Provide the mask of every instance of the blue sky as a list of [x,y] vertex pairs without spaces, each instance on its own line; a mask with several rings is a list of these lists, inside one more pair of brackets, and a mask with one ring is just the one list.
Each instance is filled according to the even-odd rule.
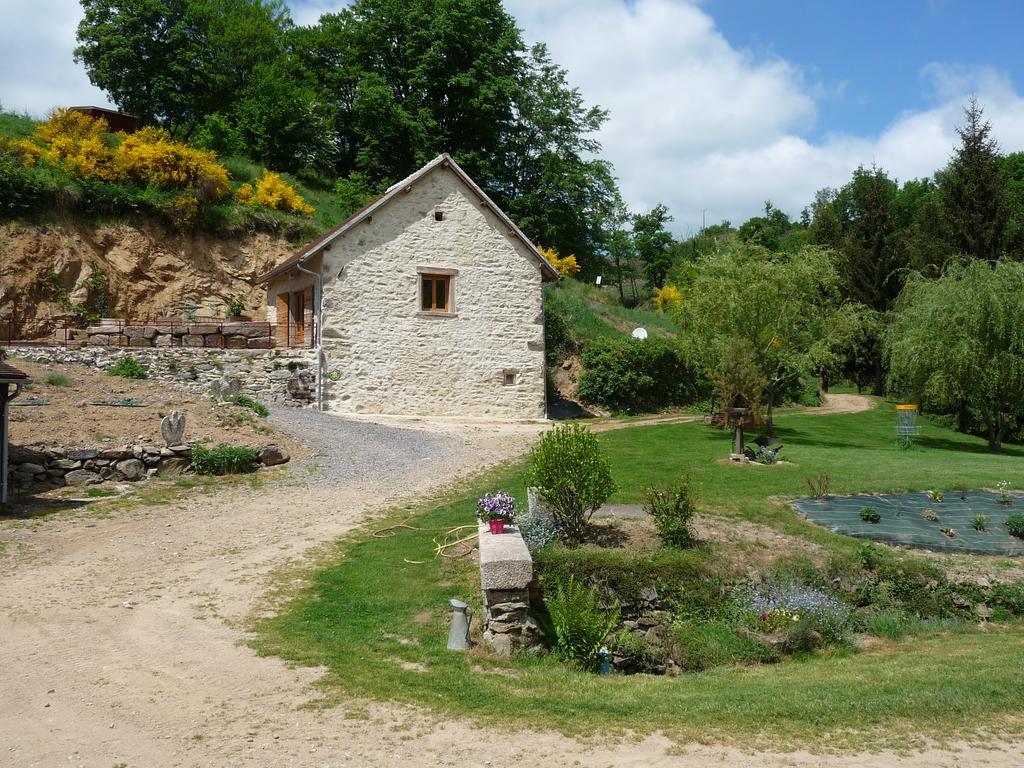
[[[1005,151],[1024,151],[1024,100],[1018,92],[1024,76],[1020,37],[1024,34],[1024,0],[892,0],[888,2],[839,0],[503,0],[530,41],[544,41],[588,101],[608,108],[612,116],[600,134],[605,158],[613,163],[624,198],[636,212],[664,202],[675,217],[674,230],[682,236],[695,230],[701,220],[741,222],[761,211],[767,199],[795,217],[821,187],[843,185],[857,166],[877,163],[900,180],[929,175],[947,162],[966,100],[977,93]],[[108,103],[71,58],[81,9],[77,0],[0,0],[5,16],[0,28],[0,104],[40,116],[58,104]],[[315,23],[321,12],[344,8],[345,0],[288,0],[298,23]]]
[[703,6],[730,43],[759,57],[780,57],[802,68],[812,80],[818,80],[823,90],[817,124],[809,134],[818,137],[837,131],[864,134],[881,132],[901,112],[928,109],[935,96],[921,70],[936,61],[966,69],[992,67],[1006,73],[1017,83],[1024,77],[1024,62],[1020,49],[1024,23],[1024,2],[1004,0],[891,0],[887,2],[842,2],[831,0],[706,0]]

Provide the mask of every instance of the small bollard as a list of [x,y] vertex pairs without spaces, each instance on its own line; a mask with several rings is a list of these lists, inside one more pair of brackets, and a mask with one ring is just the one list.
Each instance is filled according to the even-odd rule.
[[598,675],[610,675],[612,671],[610,659],[610,653],[606,646],[602,646],[598,653],[599,665]]
[[470,646],[469,638],[470,624],[470,614],[467,603],[457,599],[449,599],[453,610],[447,646],[451,650],[468,650]]

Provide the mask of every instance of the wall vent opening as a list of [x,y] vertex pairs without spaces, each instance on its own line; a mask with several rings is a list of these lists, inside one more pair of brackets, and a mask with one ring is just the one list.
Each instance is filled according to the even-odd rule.
[[434,214],[434,219],[439,222],[444,220],[444,212],[442,211],[435,211]]

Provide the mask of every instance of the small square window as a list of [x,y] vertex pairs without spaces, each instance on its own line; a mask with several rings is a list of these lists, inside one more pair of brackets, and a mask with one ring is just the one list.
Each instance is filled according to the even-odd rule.
[[446,313],[450,311],[451,298],[450,294],[451,284],[451,277],[447,275],[437,275],[423,274],[421,278],[421,309],[425,312],[441,312]]
[[511,386],[516,384],[516,371],[512,370],[505,370],[504,373],[504,386]]
[[434,214],[434,219],[439,222],[444,220],[444,212],[442,211],[435,211]]

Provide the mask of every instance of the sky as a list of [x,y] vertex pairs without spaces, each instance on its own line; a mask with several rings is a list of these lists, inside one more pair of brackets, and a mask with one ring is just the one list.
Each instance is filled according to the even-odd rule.
[[[760,212],[768,199],[795,218],[820,188],[841,186],[858,165],[878,164],[900,180],[929,175],[947,163],[966,99],[977,94],[1004,152],[1024,150],[1024,57],[1020,56],[1019,30],[1024,27],[1024,3],[1019,0],[864,0],[843,2],[800,0],[504,0],[529,42],[544,41],[588,102],[610,109],[610,118],[599,136],[628,205],[641,212],[663,202],[673,215],[676,235],[692,234],[705,221],[739,223]],[[82,12],[76,0],[0,0],[0,105],[40,116],[57,104],[110,104],[73,60],[74,33]],[[287,0],[298,24],[314,24],[321,13],[345,7],[345,0]]]

